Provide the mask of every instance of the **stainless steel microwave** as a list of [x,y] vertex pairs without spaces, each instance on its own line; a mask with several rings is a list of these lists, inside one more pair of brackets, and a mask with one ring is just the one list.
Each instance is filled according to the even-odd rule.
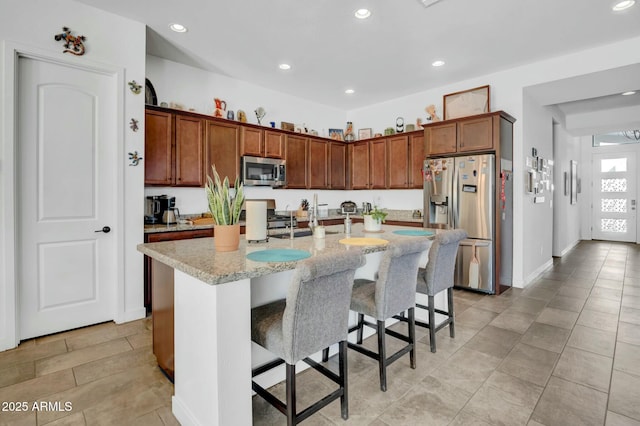
[[281,187],[285,185],[286,181],[286,173],[285,160],[259,157],[243,156],[241,161],[242,173],[242,181],[245,186],[262,186]]

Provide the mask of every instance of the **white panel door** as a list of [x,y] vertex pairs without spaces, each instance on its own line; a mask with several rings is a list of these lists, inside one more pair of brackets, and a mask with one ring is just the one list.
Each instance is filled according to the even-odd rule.
[[18,62],[18,195],[18,277],[20,340],[114,319],[117,280],[116,234],[103,231],[116,224],[117,106],[117,76],[22,56]]
[[631,152],[623,153],[593,154],[593,174],[592,239],[628,242],[636,242],[636,154]]

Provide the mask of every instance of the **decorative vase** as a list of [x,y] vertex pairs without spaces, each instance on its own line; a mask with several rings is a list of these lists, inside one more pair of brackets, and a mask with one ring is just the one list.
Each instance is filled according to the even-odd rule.
[[374,219],[372,215],[365,215],[363,216],[364,220],[364,231],[380,231],[382,228],[382,222],[378,219]]
[[215,250],[219,252],[229,252],[238,250],[240,235],[240,224],[236,224],[232,225],[214,225],[214,242]]

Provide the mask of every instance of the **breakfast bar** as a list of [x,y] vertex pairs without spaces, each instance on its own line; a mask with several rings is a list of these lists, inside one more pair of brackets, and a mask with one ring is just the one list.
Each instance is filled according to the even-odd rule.
[[[331,253],[337,256],[348,250],[362,250],[366,256],[366,264],[356,272],[356,277],[373,279],[387,241],[410,238],[430,238],[438,231],[412,227],[385,226],[382,232],[372,234],[364,231],[361,224],[354,224],[350,236],[346,236],[341,225],[326,227],[325,239],[307,236],[290,239],[271,238],[265,243],[249,243],[241,237],[239,250],[232,252],[215,252],[213,238],[159,242],[138,245],[138,250],[153,259],[154,279],[165,281],[174,287],[174,319],[175,391],[172,404],[173,415],[184,425],[248,425],[252,424],[251,389],[251,368],[272,359],[267,352],[252,344],[250,330],[250,308],[284,297],[297,262],[284,257],[273,261],[250,260],[262,257],[254,254],[265,250],[305,252],[309,256]],[[271,377],[267,386],[277,383],[282,377]],[[446,295],[435,303],[446,307]],[[358,245],[350,244],[347,237],[355,238]],[[422,264],[426,264],[426,251]]]

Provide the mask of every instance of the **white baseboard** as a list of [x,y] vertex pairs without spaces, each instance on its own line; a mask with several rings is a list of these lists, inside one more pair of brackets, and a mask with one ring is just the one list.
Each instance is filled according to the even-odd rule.
[[141,319],[146,317],[146,308],[142,307],[140,308],[124,312],[119,314],[114,320],[115,323],[119,324]]
[[524,287],[525,287],[534,281],[544,272],[553,265],[553,259],[549,259],[548,261],[539,267],[525,278],[525,280]]
[[179,398],[174,395],[172,398],[172,412],[175,417],[182,426],[199,425],[197,419],[193,416],[188,408],[182,402]]
[[580,243],[581,239],[578,239],[568,245],[565,249],[563,249],[559,255],[553,255],[556,257],[560,257],[560,258],[564,256],[576,246]]

